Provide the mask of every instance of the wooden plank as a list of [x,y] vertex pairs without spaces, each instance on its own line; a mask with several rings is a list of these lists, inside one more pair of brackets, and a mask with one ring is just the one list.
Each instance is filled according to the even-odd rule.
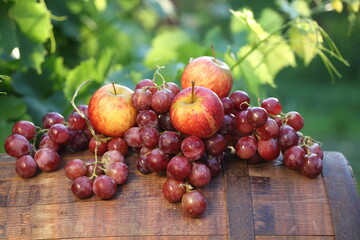
[[229,239],[254,239],[253,211],[250,191],[248,170],[247,165],[245,161],[239,159],[233,155],[229,155],[226,159],[225,164],[225,183],[227,203],[227,213],[228,217],[229,229]]
[[360,202],[353,174],[348,162],[342,154],[337,152],[325,152],[324,162],[323,175],[327,193],[330,204],[332,218],[335,230],[336,239],[342,240],[353,239],[360,239]]
[[[105,201],[99,199],[95,196],[85,200],[79,200],[70,191],[71,180],[66,178],[62,168],[53,173],[42,173],[33,178],[23,180],[16,176],[12,176],[7,180],[0,181],[0,231],[0,239],[5,238],[72,238],[79,237],[87,239],[123,236],[121,237],[130,239],[143,236],[147,239],[175,239],[179,236],[188,236],[192,239],[226,239],[227,232],[226,204],[223,177],[218,177],[202,189],[208,203],[205,214],[200,219],[193,219],[183,214],[180,203],[175,204],[169,203],[165,200],[161,192],[162,186],[165,179],[164,174],[155,174],[143,175],[136,170],[136,153],[126,158],[130,171],[128,182],[121,186],[113,199]],[[73,157],[69,156],[63,162],[69,161]],[[86,158],[87,154],[83,153],[82,158]],[[16,174],[13,170],[11,174]]]
[[256,240],[335,240],[335,237],[333,236],[256,236]]
[[250,183],[254,213],[254,221],[255,235],[296,236],[325,236],[334,235],[330,212],[330,209],[322,177],[320,176],[315,179],[310,179],[293,170],[291,170],[281,165],[270,163],[249,166]]

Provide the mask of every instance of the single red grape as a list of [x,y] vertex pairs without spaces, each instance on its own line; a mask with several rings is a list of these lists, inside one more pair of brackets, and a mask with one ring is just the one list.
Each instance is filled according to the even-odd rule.
[[110,177],[105,175],[101,175],[101,176],[96,177],[93,183],[93,190],[96,195],[101,199],[109,199],[114,196],[117,190],[117,185],[115,181],[115,180]]
[[183,183],[184,185],[186,181],[172,178],[168,178],[165,182],[162,188],[162,190],[163,194],[167,201],[171,202],[171,203],[175,202],[179,202],[182,198],[184,194],[186,191],[185,187],[183,187]]
[[17,157],[16,158],[20,157],[29,153],[30,148],[30,144],[28,140],[22,135],[18,134],[11,134],[5,139],[4,148],[7,154],[13,157]]
[[19,121],[15,123],[12,129],[12,133],[15,134],[19,134],[23,136],[28,140],[30,141],[35,137],[36,133],[36,129],[33,123],[28,121]]
[[71,189],[74,195],[81,199],[85,199],[88,198],[92,195],[93,191],[93,182],[87,177],[85,175],[74,180],[72,184]]
[[16,160],[15,169],[17,174],[22,178],[27,178],[32,177],[36,174],[38,167],[33,157],[29,155],[25,155],[20,157]]
[[204,195],[199,191],[196,190],[185,193],[182,198],[182,205],[184,212],[188,215],[192,217],[199,217],[205,212],[207,203],[206,202]]

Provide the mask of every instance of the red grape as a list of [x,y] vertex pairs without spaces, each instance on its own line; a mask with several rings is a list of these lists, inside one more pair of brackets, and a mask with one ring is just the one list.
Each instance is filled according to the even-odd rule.
[[191,160],[197,160],[201,158],[204,154],[205,150],[205,146],[203,142],[199,137],[195,136],[189,136],[184,139],[181,144],[181,150],[185,157],[186,157]]
[[86,118],[88,118],[88,105],[79,105],[78,107],[77,105],[78,110],[83,113]]
[[148,170],[152,172],[157,172],[166,170],[169,159],[167,154],[160,150],[161,149],[155,148],[157,149],[154,149],[148,154],[146,158],[145,165]]
[[265,124],[262,126],[258,128],[256,128],[256,135],[260,138],[264,140],[267,140],[271,138],[275,138],[278,134],[279,130],[279,127],[275,120],[271,118],[268,118]]
[[15,157],[17,158],[22,156],[28,154],[28,153],[30,149],[30,144],[28,140],[23,136],[19,134],[11,134],[5,139],[4,148],[7,154],[13,157]]
[[165,198],[170,202],[179,202],[182,198],[184,194],[186,191],[185,187],[182,185],[186,183],[184,182],[186,181],[172,178],[168,178],[165,182],[162,188],[162,191]]
[[264,99],[261,104],[261,107],[265,109],[269,114],[273,115],[277,115],[281,113],[282,111],[282,107],[278,99],[273,97],[269,97],[271,98]]
[[290,147],[298,144],[299,137],[296,132],[291,126],[287,125],[282,125],[279,129],[278,138],[279,144],[281,148],[285,150],[286,149]]
[[28,178],[33,176],[36,174],[38,167],[33,157],[29,155],[26,155],[22,156],[16,160],[15,169],[17,174],[22,178]]
[[163,151],[168,154],[177,154],[181,149],[181,139],[180,135],[176,132],[172,131],[165,131],[159,138],[159,148]]
[[109,199],[114,196],[117,190],[117,186],[115,180],[110,177],[105,175],[101,175],[101,176],[96,177],[93,184],[93,190],[96,195],[101,199]]
[[159,139],[159,134],[158,130],[152,127],[146,127],[141,130],[140,136],[143,146],[149,147],[150,148],[154,148],[158,145]]
[[120,151],[114,150],[109,150],[111,151],[106,151],[102,156],[101,161],[104,167],[107,168],[108,168],[109,165],[116,162],[123,162],[125,161],[124,157],[121,153]]
[[321,159],[314,153],[309,153],[311,154],[306,154],[304,157],[304,162],[301,166],[300,169],[302,174],[310,178],[314,178],[321,174],[323,168],[323,164]]
[[272,161],[278,158],[280,154],[280,148],[279,144],[276,139],[270,138],[272,139],[265,140],[261,140],[263,139],[258,140],[258,145],[257,150],[259,154],[263,159],[268,161]]
[[289,112],[286,115],[287,122],[286,123],[290,126],[296,131],[298,131],[302,129],[304,125],[304,120],[302,116],[297,112],[293,111]]
[[132,97],[132,104],[138,111],[145,110],[150,110],[151,108],[152,97],[152,93],[149,90],[145,89],[139,89],[135,91]]
[[211,173],[211,177],[214,178],[216,178],[221,172],[222,168],[221,161],[222,161],[224,157],[224,153],[223,153],[220,155],[215,156],[211,155],[207,155],[205,162],[206,165],[209,169]]
[[83,118],[81,116],[78,112],[74,112],[69,115],[68,120],[69,128],[77,130],[81,130],[85,128],[86,126],[86,120]]
[[144,79],[140,81],[136,84],[135,89],[135,91],[139,89],[141,89],[145,88],[149,89],[149,90],[153,95],[157,90],[156,85],[152,80],[148,79]]
[[[86,174],[84,174],[88,177],[92,177],[94,172],[95,166],[95,159],[91,159],[86,161],[87,169]],[[104,171],[100,168],[103,168],[103,165],[100,163],[98,163],[96,167],[95,173],[97,176],[105,174],[104,173]]]
[[248,109],[247,118],[249,124],[256,128],[263,126],[266,122],[268,118],[268,117],[267,113],[265,109],[260,107],[252,107]]
[[117,184],[121,184],[125,183],[128,177],[128,172],[129,172],[128,168],[126,164],[122,162],[114,162],[107,167],[106,175],[114,179]]
[[204,195],[199,191],[196,190],[185,193],[182,198],[182,205],[184,212],[188,215],[192,217],[199,217],[205,212],[207,203],[206,202]]
[[83,150],[87,148],[89,144],[89,141],[86,135],[83,131],[78,130],[68,129],[69,133],[69,138],[67,143],[70,149],[74,150],[75,151],[79,151]]
[[230,134],[234,132],[235,126],[235,119],[234,115],[230,114],[232,115],[224,115],[224,116],[223,122],[219,130],[219,133],[223,135]]
[[62,124],[55,124],[51,126],[48,132],[48,134],[49,136],[52,141],[59,144],[67,142],[67,141],[69,137],[69,133],[66,126]]
[[81,199],[89,198],[91,195],[93,191],[93,182],[87,177],[85,175],[74,180],[72,184],[71,189],[74,195]]
[[47,172],[55,171],[58,167],[60,163],[60,157],[58,154],[58,153],[51,149],[45,148],[37,151],[34,157],[35,160],[40,169]]
[[192,166],[192,165],[188,159],[186,157],[182,156],[174,156],[169,162],[167,166],[166,172],[168,177],[177,179],[181,180],[186,178],[190,174]]
[[234,104],[230,98],[229,97],[225,97],[221,99],[224,109],[224,114],[229,114],[233,113],[234,109]]
[[205,148],[207,154],[214,155],[214,156],[221,155],[226,149],[228,144],[226,138],[222,135],[217,133],[212,136],[204,140]]
[[141,128],[139,127],[131,127],[131,128],[127,130],[124,134],[124,139],[128,145],[129,146],[135,148],[140,147],[142,146],[141,133]]
[[250,134],[253,130],[254,129],[252,125],[248,122],[247,117],[248,110],[244,110],[236,114],[235,119],[235,126],[238,131],[242,134]]
[[247,93],[243,91],[238,90],[231,93],[231,94],[229,98],[231,99],[234,105],[235,110],[239,111],[247,109],[250,103],[250,99]]
[[113,150],[117,150],[121,152],[123,156],[127,156],[126,155],[128,151],[128,146],[126,142],[123,138],[117,137],[119,138],[114,138],[109,141],[107,145],[107,149],[108,151]]
[[140,112],[139,112],[136,118],[136,122],[139,128],[140,127],[151,127],[158,128],[158,116],[154,111],[150,110],[144,110]]
[[283,161],[286,166],[291,169],[298,169],[303,164],[305,152],[302,147],[298,146],[293,146],[289,148],[284,152]]
[[197,187],[201,187],[206,185],[210,183],[212,177],[211,172],[207,166],[204,163],[200,162],[194,162],[190,173],[188,177],[189,182],[193,185]]
[[252,136],[242,136],[238,141],[235,146],[236,155],[240,158],[245,159],[251,158],[256,152],[257,146],[257,140]]
[[166,88],[170,90],[173,94],[175,96],[180,92],[180,88],[179,87],[176,83],[172,82],[166,82],[165,84]]
[[173,98],[173,93],[169,90],[162,89],[162,90],[157,91],[152,97],[152,101],[151,106],[154,111],[158,113],[164,113],[169,111]]
[[321,159],[323,159],[323,151],[321,147],[318,143],[312,143],[311,145],[306,148],[312,153],[314,153]]
[[19,134],[23,136],[28,140],[30,141],[31,140],[35,137],[36,133],[36,129],[33,123],[28,121],[19,121],[15,123],[12,129],[12,133],[15,134]]
[[39,149],[49,148],[50,149],[55,150],[53,151],[58,152],[60,148],[59,144],[56,143],[51,140],[49,136],[44,134],[41,139],[39,145]]
[[58,123],[63,124],[64,124],[64,118],[61,114],[54,112],[49,112],[43,117],[42,121],[42,125],[44,129],[48,129],[49,128],[53,125]]
[[137,167],[138,171],[144,174],[147,174],[151,172],[151,171],[147,169],[146,164],[146,156],[144,155],[140,155],[137,160]]
[[173,125],[170,118],[170,112],[166,112],[166,113],[160,115],[159,120],[159,125],[162,130],[167,131],[174,131],[176,130]]
[[69,179],[74,180],[80,177],[85,175],[87,170],[87,167],[84,161],[79,159],[73,159],[68,162],[67,163],[64,168],[65,174]]
[[107,150],[107,143],[106,141],[102,141],[101,139],[105,140],[105,137],[100,135],[97,135],[97,137],[99,140],[99,141],[93,136],[90,140],[88,146],[89,150],[93,153],[95,153],[95,149],[98,144],[97,151],[97,155],[103,155]]

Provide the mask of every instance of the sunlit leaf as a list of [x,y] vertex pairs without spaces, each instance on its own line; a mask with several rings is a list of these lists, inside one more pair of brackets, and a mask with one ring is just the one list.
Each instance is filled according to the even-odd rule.
[[317,24],[311,20],[307,19],[299,19],[293,24],[291,26],[288,32],[289,36],[290,45],[297,55],[301,57],[304,61],[305,66],[306,64],[307,66],[316,55],[318,51],[319,46],[323,41],[322,37],[319,31],[318,32]]
[[339,13],[342,12],[343,8],[343,4],[342,4],[341,0],[332,0],[331,3],[332,7],[336,10],[335,11]]
[[262,11],[259,20],[258,18],[258,22],[261,26],[266,32],[271,33],[276,31],[280,29],[284,23],[284,20],[282,16],[276,11],[272,9],[268,8],[267,8]]
[[15,1],[13,5],[9,10],[10,17],[13,18],[23,33],[30,39],[35,42],[44,43],[48,39],[50,35],[50,31],[52,30],[51,17],[50,12],[46,8],[46,6],[40,3],[34,1],[26,0],[19,0]]
[[188,42],[189,38],[185,32],[179,29],[167,29],[162,31],[153,39],[151,48],[147,54],[144,60],[145,65],[153,69],[156,65],[165,65],[178,57],[177,48],[178,47]]

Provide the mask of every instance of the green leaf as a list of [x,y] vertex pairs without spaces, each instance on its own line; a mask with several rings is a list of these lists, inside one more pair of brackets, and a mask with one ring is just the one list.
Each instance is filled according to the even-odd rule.
[[[77,66],[73,69],[69,71],[68,75],[65,81],[64,96],[70,101],[72,98],[75,91],[80,85],[82,83],[88,80],[96,81],[98,76],[97,77],[96,68],[96,63],[95,59],[92,58],[82,62]],[[84,94],[86,86],[84,88],[79,91],[79,95]]]
[[[274,79],[273,78],[266,63],[262,60],[265,56],[258,50],[254,50],[251,54],[246,57],[239,67],[241,72],[242,77],[245,79],[246,85],[251,92],[258,97],[260,96],[259,90],[261,85],[265,84],[269,84],[270,86],[275,87]],[[239,50],[238,57],[240,58],[246,54],[251,50],[251,46],[244,46]]]
[[96,64],[96,68],[97,76],[95,80],[100,83],[104,81],[105,76],[107,76],[113,63],[114,63],[117,52],[113,49],[109,48],[105,48],[101,53]]
[[280,29],[284,23],[284,20],[282,16],[276,11],[272,9],[268,8],[267,8],[262,11],[259,20],[258,18],[258,22],[265,31],[271,33],[276,31]]
[[151,48],[148,52],[144,60],[144,64],[149,67],[153,68],[157,65],[165,65],[170,62],[177,59],[178,55],[177,48],[185,43],[189,42],[189,38],[187,34],[183,31],[179,29],[167,29],[162,31],[153,39]]
[[19,42],[20,52],[20,62],[23,66],[27,68],[31,68],[36,70],[39,75],[42,71],[41,66],[45,59],[44,58],[45,50],[42,44],[40,43],[35,42],[24,36],[22,32],[18,31],[17,32],[17,37]]
[[34,1],[26,0],[19,0],[14,2],[13,6],[9,10],[9,14],[15,21],[23,33],[30,39],[35,42],[40,43],[44,43],[50,36],[50,32],[52,29],[51,19],[51,15],[44,4],[38,3]]
[[277,35],[273,35],[263,44],[259,46],[259,51],[261,51],[264,57],[264,62],[267,66],[269,73],[274,78],[278,72],[285,67],[289,66],[296,67],[296,62],[294,53],[291,48],[288,44],[282,37]]
[[303,59],[305,65],[308,65],[318,52],[318,49],[321,45],[323,41],[321,34],[318,30],[316,22],[309,19],[299,19],[292,24],[288,32],[290,44],[291,48],[295,51],[295,53]]
[[0,114],[0,119],[5,120],[9,120],[13,119],[15,120],[20,118],[24,115],[26,114],[26,105],[23,99],[16,97],[12,95],[0,95],[0,101],[2,104]]
[[18,46],[15,30],[15,25],[13,21],[9,17],[7,13],[7,7],[4,3],[4,2],[0,1],[0,49],[0,53],[3,52],[8,55],[10,55],[10,54],[14,48]]
[[219,26],[215,26],[207,32],[204,39],[204,43],[203,45],[209,49],[212,44],[216,53],[217,54],[218,54],[226,52],[227,48],[229,47],[229,43],[225,37],[224,34]]

